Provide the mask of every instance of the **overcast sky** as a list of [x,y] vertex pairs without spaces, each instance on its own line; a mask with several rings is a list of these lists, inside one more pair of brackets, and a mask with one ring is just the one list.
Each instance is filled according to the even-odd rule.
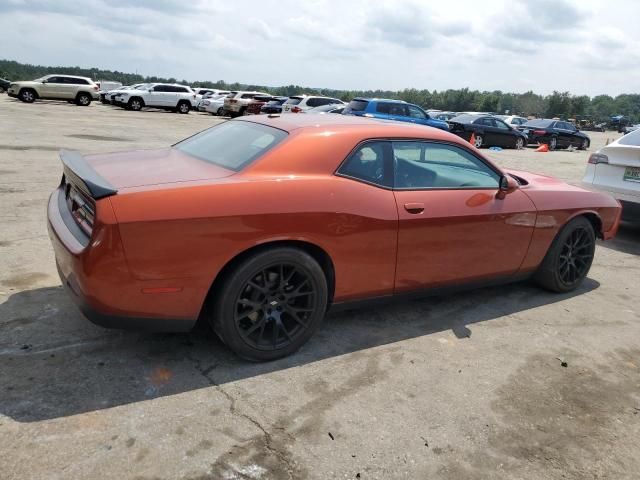
[[77,65],[193,80],[221,80],[275,86],[292,84],[343,89],[443,89],[468,87],[472,89],[547,93],[557,90],[590,95],[640,92],[640,2],[632,0],[600,1],[545,0],[525,1],[487,0],[422,1],[310,0],[0,0],[0,58],[45,65]]

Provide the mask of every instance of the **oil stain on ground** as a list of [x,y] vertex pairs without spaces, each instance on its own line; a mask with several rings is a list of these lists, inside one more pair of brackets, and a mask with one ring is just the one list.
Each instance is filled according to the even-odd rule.
[[106,136],[86,134],[69,134],[71,135],[66,135],[66,137],[79,139],[90,140],[102,141],[121,142],[130,141],[130,139],[118,137]]
[[488,425],[487,443],[471,453],[456,450],[440,471],[441,478],[460,480],[489,478],[554,479],[575,480],[589,478],[623,479],[638,478],[631,473],[640,471],[640,460],[625,438],[631,438],[631,432],[640,428],[640,349],[626,349],[609,353],[606,363],[594,364],[584,357],[576,355],[565,358],[569,366],[563,369],[557,355],[534,355],[497,391],[492,407],[500,422],[495,426]]

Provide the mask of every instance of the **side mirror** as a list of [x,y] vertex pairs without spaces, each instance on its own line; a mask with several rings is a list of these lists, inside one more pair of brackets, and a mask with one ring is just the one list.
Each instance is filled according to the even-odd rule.
[[507,195],[512,193],[518,189],[519,185],[517,181],[512,177],[508,175],[503,175],[500,180],[499,189],[495,197],[499,199],[504,199]]
[[47,80],[44,80],[40,83],[45,84],[47,83]]

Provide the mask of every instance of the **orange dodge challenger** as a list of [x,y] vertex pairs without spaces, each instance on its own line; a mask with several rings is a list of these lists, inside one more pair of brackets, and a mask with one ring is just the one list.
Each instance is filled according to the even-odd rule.
[[429,127],[340,115],[250,116],[225,122],[165,149],[83,156],[76,152],[62,151],[63,178],[48,203],[48,225],[62,282],[90,321],[108,327],[178,331],[189,330],[200,317],[206,318],[223,341],[241,357],[264,361],[291,354],[307,341],[320,324],[328,308],[365,300],[514,281],[532,277],[543,287],[561,293],[577,288],[586,276],[593,260],[596,237],[610,239],[616,234],[622,207],[610,196],[578,188],[546,176],[500,169],[472,146],[452,134]]

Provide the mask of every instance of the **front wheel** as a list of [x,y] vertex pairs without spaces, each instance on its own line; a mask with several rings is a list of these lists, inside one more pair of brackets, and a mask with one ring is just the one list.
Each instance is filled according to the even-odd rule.
[[479,149],[480,148],[481,148],[484,142],[482,135],[475,135],[474,146]]
[[224,109],[225,108],[222,107],[218,108],[217,113],[218,116],[223,116],[224,114]]
[[588,149],[590,145],[589,140],[585,138],[586,139],[583,139],[580,146],[579,147],[580,150],[586,150]]
[[127,105],[127,109],[134,111],[139,111],[142,109],[143,105],[142,100],[137,98],[133,98],[128,101]]
[[557,137],[551,137],[549,141],[549,150],[556,150],[557,146]]
[[211,322],[215,331],[231,350],[243,358],[255,361],[267,361],[287,356],[298,350],[311,337],[322,321],[327,307],[328,291],[326,278],[320,265],[307,253],[293,248],[274,248],[257,254],[245,260],[226,277],[219,290],[214,292],[215,300]]
[[19,99],[26,103],[32,103],[36,100],[36,96],[35,92],[31,89],[24,89],[19,92]]
[[579,287],[587,276],[593,260],[595,251],[595,232],[591,223],[586,217],[577,217],[569,222],[560,232],[554,240],[538,270],[534,276],[534,280],[541,286],[552,291],[562,293],[571,291]]

